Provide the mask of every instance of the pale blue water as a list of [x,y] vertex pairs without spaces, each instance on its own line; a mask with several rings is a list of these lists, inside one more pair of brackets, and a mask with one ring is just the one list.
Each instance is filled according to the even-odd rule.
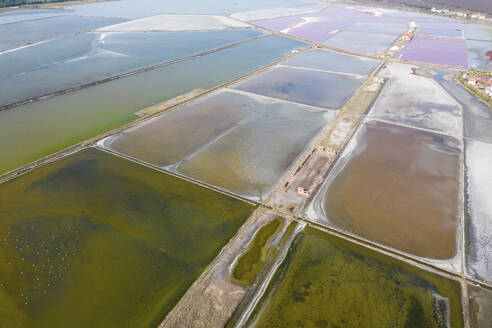
[[344,54],[328,50],[314,50],[309,52],[308,52],[292,58],[282,63],[283,65],[308,68],[313,69],[330,71],[363,75],[367,75],[375,69],[379,62],[378,60]]
[[468,63],[469,67],[485,71],[492,71],[492,61],[488,58],[486,54],[490,51],[492,51],[492,42],[487,41],[483,41],[467,40],[467,53]]
[[22,10],[15,10],[0,12],[0,24],[8,24],[30,20],[40,19],[62,15],[66,15],[70,12],[66,10],[36,9],[24,9]]
[[459,38],[463,37],[463,32],[462,30],[457,28],[451,29],[430,28],[422,28],[419,32],[419,34],[424,35],[428,35],[442,37],[455,37]]
[[55,17],[40,19],[30,20],[9,24],[4,24],[0,25],[0,49],[10,49],[19,47],[30,43],[34,43],[49,39],[60,37],[66,35],[87,31],[101,27],[118,23],[125,20],[117,18],[87,17],[72,15],[61,15]]
[[286,52],[305,45],[295,40],[274,36],[264,38],[207,55],[134,75],[21,106],[0,112],[0,172],[15,168],[44,156],[121,125],[136,118],[135,112],[143,108],[172,98],[197,88],[208,89],[248,73],[281,58]]
[[237,84],[232,88],[240,90],[308,105],[322,107],[330,109],[338,109],[346,102],[363,82],[366,78],[349,76],[324,72],[288,67],[276,67]]
[[140,68],[180,58],[263,35],[263,33],[256,30],[248,29],[246,30],[212,31],[204,32],[167,32],[145,33],[123,33],[111,34],[100,40],[100,33],[85,33],[77,34],[13,52],[0,55],[0,106],[66,88],[116,75]]
[[[53,17],[59,16],[68,14],[62,11],[61,11],[57,13],[56,12],[48,13],[44,13],[42,10],[40,13],[30,14],[24,13],[26,14],[20,15],[6,15],[4,16],[0,15],[0,25],[16,23],[25,21],[36,20]],[[10,12],[5,12],[8,13],[12,13]]]
[[398,36],[406,32],[408,28],[408,24],[386,24],[382,23],[378,24],[374,23],[357,23],[345,30],[359,32],[375,33],[390,34],[396,36]]
[[396,39],[397,35],[370,33],[362,32],[342,31],[325,41],[324,44],[337,48],[361,54],[367,54],[386,51]]
[[466,39],[472,39],[477,40],[492,41],[492,27],[483,25],[473,24],[464,24],[464,28],[465,36]]
[[237,12],[261,9],[284,7],[292,7],[315,3],[315,1],[309,0],[250,0],[246,1],[242,0],[213,0],[205,1],[201,0],[189,1],[163,0],[123,0],[115,2],[104,2],[73,6],[69,8],[79,15],[132,18],[138,18],[150,16],[161,13],[176,13],[199,14],[228,14]]
[[33,71],[42,69],[46,69],[50,66],[64,61],[82,56],[90,52],[92,48],[92,44],[97,35],[89,33],[78,34],[67,36],[34,46],[11,52],[0,55],[0,80],[20,74],[27,74]]

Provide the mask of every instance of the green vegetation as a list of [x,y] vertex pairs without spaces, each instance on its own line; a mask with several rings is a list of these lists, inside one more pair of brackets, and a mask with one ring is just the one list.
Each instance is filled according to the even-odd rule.
[[307,228],[296,237],[284,262],[279,268],[265,294],[250,320],[250,325],[258,327],[434,327],[447,327],[448,317],[451,327],[463,327],[459,283],[431,273],[363,247],[332,236],[312,228]]
[[70,0],[0,0],[0,8],[4,7],[21,6],[26,5],[41,4],[50,3],[63,2],[72,1]]
[[279,217],[260,228],[256,234],[248,249],[240,258],[234,268],[232,276],[236,281],[243,285],[248,285],[252,284],[263,266],[271,250],[270,243],[281,225],[282,225],[283,219]]
[[76,153],[0,185],[0,323],[0,327],[155,327],[169,311],[254,210],[252,205],[95,149],[91,148]]
[[[261,281],[266,277],[269,272],[269,270],[272,266],[283,248],[285,247],[287,242],[294,232],[297,225],[297,221],[291,221],[285,232],[284,232],[280,241],[273,249],[269,250],[270,254],[263,265],[263,267],[257,275],[257,279]],[[242,315],[245,309],[251,301],[251,297],[255,294],[255,289],[250,289],[247,296],[242,300],[241,304],[237,307],[235,311],[225,326],[225,328],[231,328],[235,327],[239,319]],[[255,287],[258,288],[258,286]]]

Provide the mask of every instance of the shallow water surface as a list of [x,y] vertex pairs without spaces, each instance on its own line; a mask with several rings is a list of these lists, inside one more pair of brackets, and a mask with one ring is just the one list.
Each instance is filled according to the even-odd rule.
[[466,68],[468,67],[466,51],[466,44],[464,40],[452,39],[439,39],[419,37],[415,37],[404,49],[402,54],[401,59],[405,60],[452,66]]
[[0,312],[0,327],[155,327],[247,218],[255,208],[251,205],[95,149],[88,149],[59,160],[0,186],[0,298],[2,305]]
[[394,36],[395,38],[401,35],[407,31],[408,25],[402,22],[401,24],[381,23],[357,23],[347,29],[349,31],[363,32],[370,33],[375,33],[390,34]]
[[488,106],[486,105],[475,96],[470,93],[464,86],[453,80],[447,80],[443,79],[440,83],[446,91],[453,95],[460,103],[463,107],[463,114],[464,136],[472,138],[487,143],[492,144],[492,112]]
[[288,16],[284,17],[272,18],[256,20],[252,21],[253,24],[257,25],[274,30],[280,31],[291,26],[293,26],[303,22],[302,18],[297,16]]
[[363,237],[409,253],[428,258],[447,259],[455,257],[457,251],[456,238],[459,219],[458,196],[459,145],[458,140],[404,127],[373,121],[365,124],[361,129],[333,170],[315,200],[317,211],[309,214],[312,219],[325,224],[326,222]]
[[276,36],[270,36],[214,53],[116,80],[10,109],[0,112],[0,172],[5,172],[30,162],[133,120],[137,117],[134,113],[143,108],[172,98],[197,88],[208,89],[229,81],[281,58],[288,51],[304,45],[300,42]]
[[470,24],[464,24],[465,38],[468,39],[479,40],[492,41],[492,27],[486,25]]
[[[383,69],[378,72],[379,76],[388,78],[378,98],[369,112],[369,116],[389,121],[446,133],[458,136],[462,135],[462,126],[463,122],[461,106],[454,97],[443,89],[438,83],[443,81],[443,75],[452,76],[453,72],[449,71],[444,71],[431,77],[426,77],[413,73],[414,66],[396,63],[385,64]],[[431,76],[439,71],[433,68],[420,67]]]
[[324,72],[287,67],[276,67],[254,76],[233,86],[233,88],[262,95],[286,100],[308,105],[323,107],[330,109],[336,109],[342,107],[357,89],[364,81],[364,77],[356,77]]
[[460,29],[455,29],[457,28],[452,29],[448,29],[436,28],[426,27],[428,28],[422,28],[419,32],[419,34],[426,35],[428,35],[440,37],[449,37],[462,38],[463,36],[463,31]]
[[404,263],[337,238],[311,228],[305,228],[295,239],[284,262],[279,268],[266,292],[249,321],[250,327],[390,327],[448,327],[447,323],[449,315],[449,327],[462,328],[460,287],[457,281],[447,279],[416,268]]
[[333,121],[337,112],[312,109],[301,105],[266,99],[259,99],[254,106],[256,113],[240,123],[223,137],[205,147],[199,152],[183,161],[177,168],[179,172],[213,185],[219,186],[259,201],[269,193],[275,184],[309,143],[321,130],[325,126]]
[[63,10],[39,9],[24,9],[20,10],[13,10],[2,12],[0,12],[0,24],[9,24],[24,21],[31,20],[40,19],[64,15],[68,14],[70,12]]
[[344,20],[318,18],[312,21],[308,21],[283,31],[290,35],[300,38],[312,41],[319,42],[325,40],[335,31],[348,27],[350,23]]
[[113,17],[140,18],[162,13],[193,14],[230,14],[245,11],[275,8],[279,8],[303,6],[317,2],[310,0],[271,0],[267,1],[261,0],[239,1],[221,0],[199,1],[186,1],[164,0],[159,1],[151,0],[124,0],[115,2],[103,2],[84,4],[70,7],[76,14],[94,16],[99,15],[107,17]]
[[[0,55],[0,83],[4,84],[6,78],[12,77],[20,74],[24,75],[37,70],[42,69],[49,65],[55,65],[60,62],[80,57],[90,52],[94,41],[97,36],[95,33],[80,33],[78,34],[65,36],[34,46],[24,48],[16,51],[5,53]],[[6,93],[3,87],[0,92]]]
[[307,68],[318,70],[322,70],[363,75],[367,75],[375,69],[379,62],[379,61],[363,57],[359,57],[336,52],[328,50],[313,50],[282,62],[283,65]]
[[329,46],[361,54],[369,54],[386,51],[396,39],[397,35],[360,32],[347,31],[343,31],[335,34],[325,41],[323,43]]
[[467,273],[474,277],[485,281],[492,282],[492,271],[489,264],[492,263],[492,205],[490,201],[490,189],[492,185],[492,174],[490,170],[492,163],[492,143],[486,143],[471,139],[465,139],[465,172],[466,184],[465,211],[467,217],[466,238],[466,263]]
[[492,42],[485,41],[481,41],[467,40],[467,46],[468,64],[470,68],[492,72]]
[[260,199],[268,193],[275,183],[309,142],[323,127],[334,119],[336,111],[328,112],[269,98],[227,90],[206,97],[163,115],[104,141],[105,147],[178,172],[199,180],[237,193],[255,199]]
[[471,316],[470,325],[471,328],[489,328],[492,321],[492,290],[469,284],[468,287],[468,292],[470,299],[470,318]]
[[106,78],[138,69],[199,53],[263,35],[263,33],[252,29],[240,30],[197,32],[160,32],[103,34],[99,33],[84,33],[73,35],[10,53],[0,55],[0,77],[5,77],[0,79],[0,105],[8,104],[24,99],[38,96],[51,92]]
[[254,98],[228,91],[220,91],[212,95],[205,97],[176,109],[105,140],[103,145],[112,150],[129,155],[161,167],[175,164],[199,149],[208,142],[212,141],[236,126],[242,120],[260,111],[257,107],[262,106]]
[[88,17],[72,15],[61,15],[48,18],[22,21],[10,24],[4,24],[0,25],[0,48],[5,50],[19,47],[30,43],[34,43],[63,36],[65,35],[87,31],[101,27],[122,22],[124,19],[118,18],[96,17]]

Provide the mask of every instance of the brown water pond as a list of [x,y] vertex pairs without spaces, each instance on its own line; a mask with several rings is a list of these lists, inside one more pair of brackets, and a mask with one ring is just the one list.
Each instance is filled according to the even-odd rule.
[[459,156],[460,152],[457,140],[418,130],[372,121],[363,125],[331,173],[313,204],[317,218],[323,217],[331,224],[366,238],[409,253],[424,257],[438,259],[446,259],[454,257],[456,253],[456,238],[458,222],[458,184]]

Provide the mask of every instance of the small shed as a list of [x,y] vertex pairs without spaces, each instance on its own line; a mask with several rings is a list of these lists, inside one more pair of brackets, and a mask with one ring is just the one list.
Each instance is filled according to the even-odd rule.
[[305,196],[309,196],[309,190],[303,187],[298,187],[298,191],[297,189],[298,194]]
[[401,39],[405,41],[409,41],[413,39],[414,35],[413,37],[413,34],[409,33],[405,33],[402,37]]

